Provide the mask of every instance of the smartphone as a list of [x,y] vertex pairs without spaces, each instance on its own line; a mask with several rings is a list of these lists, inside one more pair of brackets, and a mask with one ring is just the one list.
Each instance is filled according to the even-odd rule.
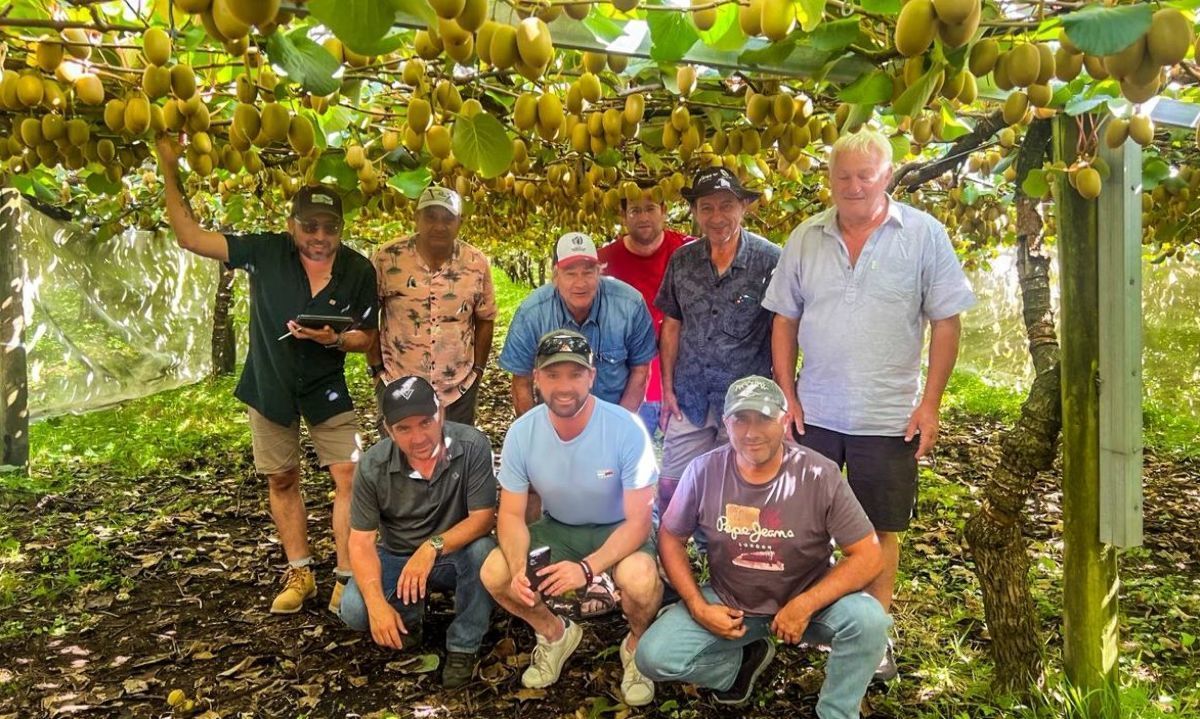
[[354,323],[353,318],[342,316],[330,315],[300,314],[295,321],[304,328],[321,330],[327,325],[337,332],[343,332],[350,328]]
[[537,592],[539,584],[546,578],[537,575],[537,572],[551,564],[551,549],[547,546],[543,546],[530,551],[528,557],[526,575],[531,587]]

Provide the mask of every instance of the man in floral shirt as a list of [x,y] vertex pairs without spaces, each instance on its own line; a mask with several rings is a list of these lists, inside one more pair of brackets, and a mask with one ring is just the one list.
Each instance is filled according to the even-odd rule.
[[462,218],[462,200],[455,191],[433,185],[424,191],[417,202],[414,235],[383,245],[371,259],[377,274],[381,310],[379,340],[367,356],[378,387],[402,376],[415,375],[427,379],[436,390],[445,409],[445,420],[474,425],[478,388],[491,347],[497,310],[489,262],[481,251],[458,239]]

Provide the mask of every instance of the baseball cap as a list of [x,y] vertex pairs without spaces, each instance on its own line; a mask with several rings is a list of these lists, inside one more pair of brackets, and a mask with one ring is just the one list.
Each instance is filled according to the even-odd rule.
[[723,417],[728,417],[740,411],[752,410],[772,418],[778,418],[786,412],[787,402],[781,390],[772,380],[759,376],[748,376],[732,383],[727,391],[724,403]]
[[341,219],[343,215],[342,202],[339,194],[333,188],[326,185],[307,185],[299,189],[293,198],[292,211],[292,216],[298,219],[304,219],[321,214],[329,214]]
[[462,216],[462,200],[460,195],[453,190],[438,186],[429,186],[423,191],[418,200],[416,208],[418,211],[429,207],[441,207],[456,216]]
[[700,197],[722,191],[728,191],[745,200],[755,200],[762,194],[745,189],[736,176],[725,167],[711,167],[699,170],[694,176],[691,187],[682,190],[681,195],[690,202],[694,202]]
[[383,389],[380,398],[380,408],[387,425],[391,426],[404,419],[414,416],[432,416],[437,414],[440,406],[437,394],[429,382],[419,376],[405,376],[388,383]]
[[572,362],[590,368],[592,367],[592,351],[589,343],[585,336],[572,330],[564,329],[557,329],[542,335],[538,343],[535,360],[535,367],[540,369],[548,365],[560,362]]
[[556,245],[554,267],[562,267],[581,262],[590,261],[595,263],[599,262],[596,245],[589,235],[579,232],[568,232],[560,237]]

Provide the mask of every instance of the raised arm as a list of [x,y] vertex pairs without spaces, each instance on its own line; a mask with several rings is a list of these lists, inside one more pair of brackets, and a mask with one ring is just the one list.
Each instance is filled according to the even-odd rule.
[[165,204],[169,222],[180,247],[201,256],[226,262],[229,260],[228,242],[222,233],[206,230],[198,223],[187,199],[183,193],[178,172],[179,146],[175,141],[164,135],[159,135],[156,140],[159,167],[163,176],[165,192]]

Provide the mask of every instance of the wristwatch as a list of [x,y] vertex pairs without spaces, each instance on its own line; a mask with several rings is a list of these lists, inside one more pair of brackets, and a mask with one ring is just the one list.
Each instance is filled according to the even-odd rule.
[[444,543],[444,538],[441,534],[430,537],[428,541],[430,545],[436,552],[436,559],[440,559],[443,553]]

